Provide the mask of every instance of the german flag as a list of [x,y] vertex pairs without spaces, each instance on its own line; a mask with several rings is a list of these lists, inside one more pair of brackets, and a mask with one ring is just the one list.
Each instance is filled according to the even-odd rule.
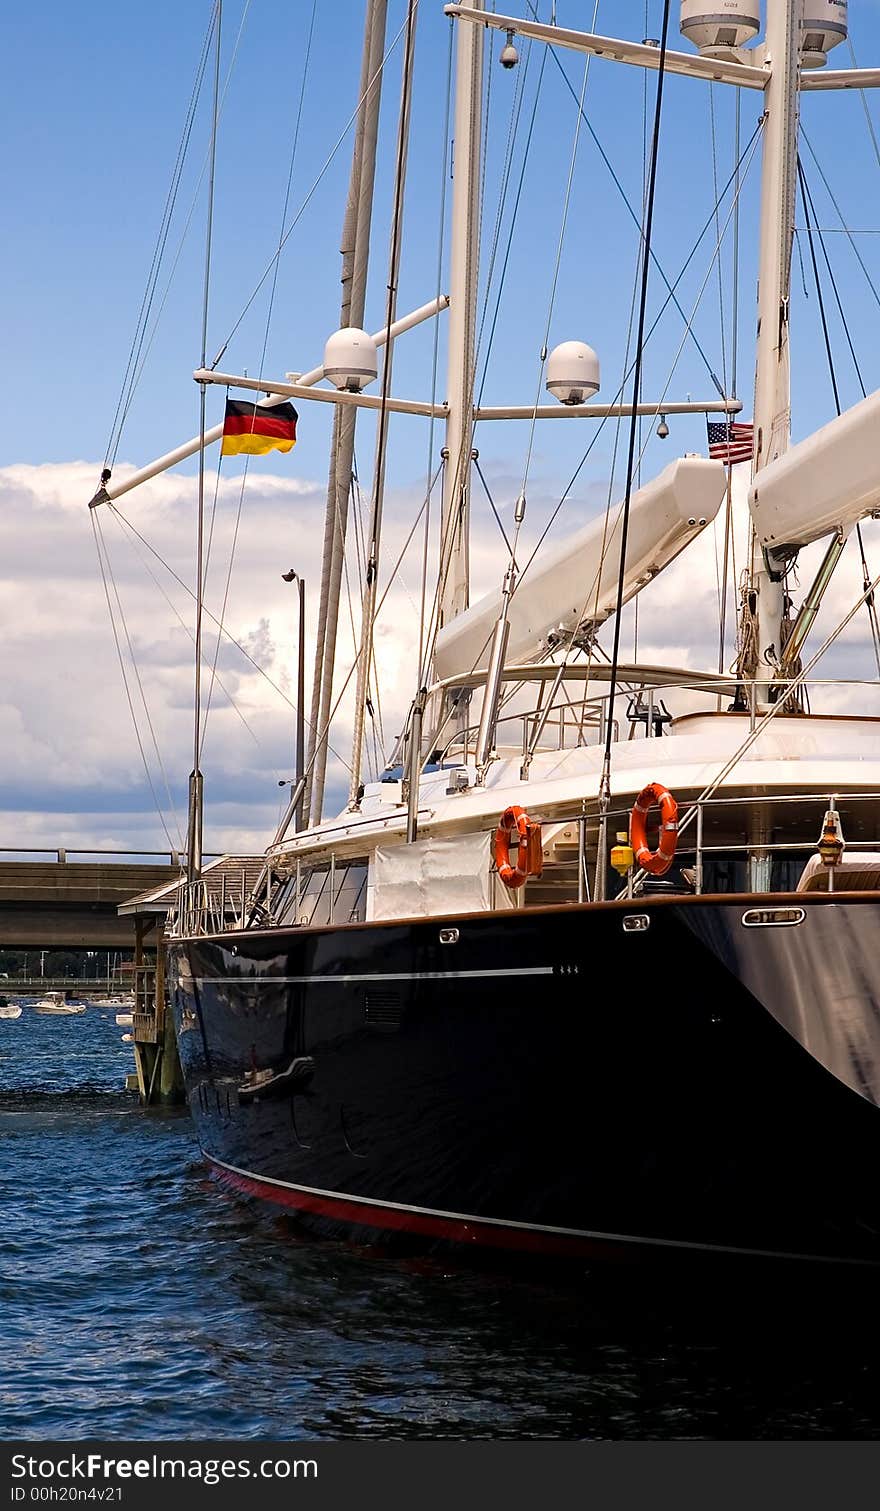
[[296,443],[297,412],[289,401],[269,408],[256,406],[254,401],[227,400],[224,421],[221,455],[261,455],[276,449],[285,452],[290,451]]

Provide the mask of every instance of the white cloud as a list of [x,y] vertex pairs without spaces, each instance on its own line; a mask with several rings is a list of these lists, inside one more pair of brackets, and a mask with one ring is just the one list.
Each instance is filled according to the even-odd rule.
[[[88,462],[0,468],[0,632],[2,636],[0,844],[163,848],[167,843],[153,806],[127,707],[97,563],[89,504],[99,469]],[[277,778],[293,773],[294,716],[288,698],[296,655],[296,594],[280,576],[291,565],[307,578],[310,626],[315,622],[323,531],[324,485],[253,471],[246,493],[226,616],[228,625],[276,688],[234,646],[222,646],[218,672],[241,713],[215,688],[205,744],[206,848],[263,848],[283,801]],[[100,519],[156,738],[182,827],[192,750],[192,598],[105,508]],[[716,525],[641,595],[639,614],[640,658],[711,668],[717,664],[717,568],[722,541]],[[387,755],[414,691],[418,624],[420,538],[418,531],[401,576],[388,595],[376,632]],[[121,512],[186,584],[193,580],[196,479],[170,473],[124,498]],[[239,498],[239,477],[220,479],[207,603],[219,613]],[[859,612],[845,639],[827,658],[825,675],[873,677],[874,667],[866,613]],[[845,615],[861,587],[861,570],[853,543],[830,589],[812,645]],[[476,523],[472,551],[474,596],[500,582],[503,560],[497,529],[492,521]],[[328,808],[342,805],[347,794],[352,682],[336,726],[328,775]],[[395,561],[421,497],[415,489],[390,495],[384,536],[385,560]],[[813,708],[878,712],[876,691],[816,689]],[[129,680],[153,780],[167,813],[170,807],[135,679]],[[342,597],[337,686],[341,686],[354,655],[349,607]],[[804,552],[799,572],[803,591],[822,546]],[[880,567],[875,528],[869,521],[865,536],[872,566]],[[535,536],[553,488],[546,487],[530,520]],[[633,607],[627,609],[622,655],[631,654]],[[737,570],[745,563],[741,504],[737,535]],[[583,518],[583,506],[573,506],[563,528],[575,530]],[[210,662],[214,652],[214,630],[207,620],[204,645]],[[517,491],[499,478],[492,481],[500,500]],[[693,703],[671,694],[668,702],[681,710]],[[170,604],[151,580],[144,563],[162,584]],[[183,837],[168,819],[175,843]]]

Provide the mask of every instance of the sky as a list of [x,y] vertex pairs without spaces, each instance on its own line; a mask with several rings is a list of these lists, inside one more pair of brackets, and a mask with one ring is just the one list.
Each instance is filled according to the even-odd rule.
[[[88,502],[99,480],[211,9],[210,0],[156,0],[148,9],[90,0],[76,8],[52,0],[5,15],[2,101],[6,227],[0,251],[6,389],[0,441],[0,608],[3,646],[0,846],[163,848],[183,842],[185,782],[192,760],[192,640],[196,489],[194,460],[126,497],[122,521],[105,511],[99,525],[112,573],[109,616]],[[315,366],[339,318],[339,244],[360,65],[361,0],[225,0],[207,349],[223,370],[277,376]],[[483,402],[531,404],[539,391],[541,345],[578,337],[599,351],[608,401],[622,381],[638,234],[622,195],[638,208],[643,188],[645,114],[653,109],[655,75],[594,60],[584,86],[584,59],[523,44],[517,71],[497,67],[497,35],[488,75],[480,375]],[[221,466],[207,588],[208,610],[220,614],[235,540],[224,622],[243,649],[221,647],[205,736],[206,849],[263,848],[274,826],[294,757],[295,593],[280,577],[291,566],[307,578],[310,651],[320,565],[331,407],[301,403],[297,450],[253,462],[243,491],[240,460]],[[734,168],[734,90],[670,76],[664,108],[654,249],[667,277],[676,278],[705,224],[710,225],[677,291],[701,351],[668,306],[645,348],[645,397],[709,398],[714,374],[733,391],[731,195],[719,213],[724,236],[719,289],[713,202]],[[880,263],[880,165],[859,93],[804,99],[804,163],[858,364],[857,373],[833,297],[826,288],[841,401],[848,406],[880,382]],[[208,87],[200,94],[150,318],[148,349],[113,463],[116,478],[196,433],[205,241]],[[505,523],[526,476],[526,548],[537,542],[592,440],[594,444],[551,529],[556,542],[621,495],[625,436],[612,425],[546,422],[538,427],[527,472],[528,426],[483,424],[477,435],[481,466]],[[440,201],[450,159],[444,128],[450,26],[439,0],[421,0],[399,310],[415,309],[437,293]],[[643,659],[717,666],[718,540],[712,531],[640,596],[638,646]],[[385,750],[401,726],[414,690],[420,584],[418,534],[380,615],[376,639]],[[834,414],[807,244],[799,235],[792,284],[793,430],[797,439]],[[409,535],[443,439],[425,420],[397,419],[391,424],[384,541],[387,571]],[[391,0],[366,326],[383,325],[404,0]],[[758,157],[750,157],[741,192],[737,392],[751,412]],[[472,597],[501,583],[507,555],[480,487],[474,497]],[[428,322],[396,345],[394,392],[430,398],[435,327]],[[637,39],[660,34],[659,0],[599,0],[596,30]],[[673,420],[665,443],[644,430],[643,477],[652,476],[677,453],[706,450],[702,419]],[[822,668],[826,674],[872,675],[867,625],[861,615]],[[858,63],[880,65],[880,5],[853,0],[849,25]],[[329,773],[328,812],[346,800],[351,706],[343,699]],[[861,581],[851,548],[825,605],[825,627],[842,617]],[[360,590],[352,539],[351,606],[343,599],[338,687],[350,669]],[[370,418],[359,424],[358,470],[368,502],[375,442]],[[596,0],[557,0],[559,25],[590,26]],[[277,248],[282,220],[288,227],[269,321],[270,276],[247,306]],[[756,130],[759,96],[742,92],[741,146]],[[666,297],[656,273],[649,288],[649,329]],[[864,526],[869,564],[880,560],[880,524]],[[445,320],[440,320],[437,396],[445,396]],[[223,391],[209,391],[209,424],[222,415]],[[823,707],[852,706],[852,695],[827,690]],[[857,260],[822,176],[829,184],[865,267]],[[880,96],[864,96],[880,138]],[[633,610],[627,610],[623,646],[632,650]],[[576,102],[583,88],[587,124],[578,128]],[[834,67],[852,62],[846,45],[831,56]],[[215,650],[208,624],[206,687]],[[206,478],[213,499],[216,456]]]

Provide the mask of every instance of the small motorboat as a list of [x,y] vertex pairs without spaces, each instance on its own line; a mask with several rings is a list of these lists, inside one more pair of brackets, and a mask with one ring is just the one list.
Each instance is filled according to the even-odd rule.
[[49,991],[45,997],[37,1001],[34,1005],[35,1012],[47,1015],[75,1015],[84,1013],[86,1009],[85,1004],[67,999],[61,991]]
[[0,995],[0,1019],[16,1019],[20,1017],[22,1013],[22,1008],[20,1004],[15,1003],[11,1003],[4,997]]
[[133,1013],[124,1011],[115,1013],[115,1021],[117,1026],[129,1028],[133,1023]]

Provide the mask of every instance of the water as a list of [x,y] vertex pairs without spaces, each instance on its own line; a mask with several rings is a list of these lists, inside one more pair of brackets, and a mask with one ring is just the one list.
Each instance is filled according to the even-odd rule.
[[880,1435],[880,1337],[869,1287],[863,1303],[848,1282],[825,1273],[795,1295],[745,1297],[735,1276],[703,1283],[692,1305],[637,1269],[615,1279],[593,1274],[565,1286],[450,1263],[398,1261],[382,1253],[304,1239],[287,1221],[265,1216],[205,1178],[186,1113],[142,1113],[120,1088],[133,1060],[110,1011],[94,1008],[81,1017],[48,1019],[28,1012],[0,1027],[0,1436],[31,1438],[504,1438],[874,1438]]

